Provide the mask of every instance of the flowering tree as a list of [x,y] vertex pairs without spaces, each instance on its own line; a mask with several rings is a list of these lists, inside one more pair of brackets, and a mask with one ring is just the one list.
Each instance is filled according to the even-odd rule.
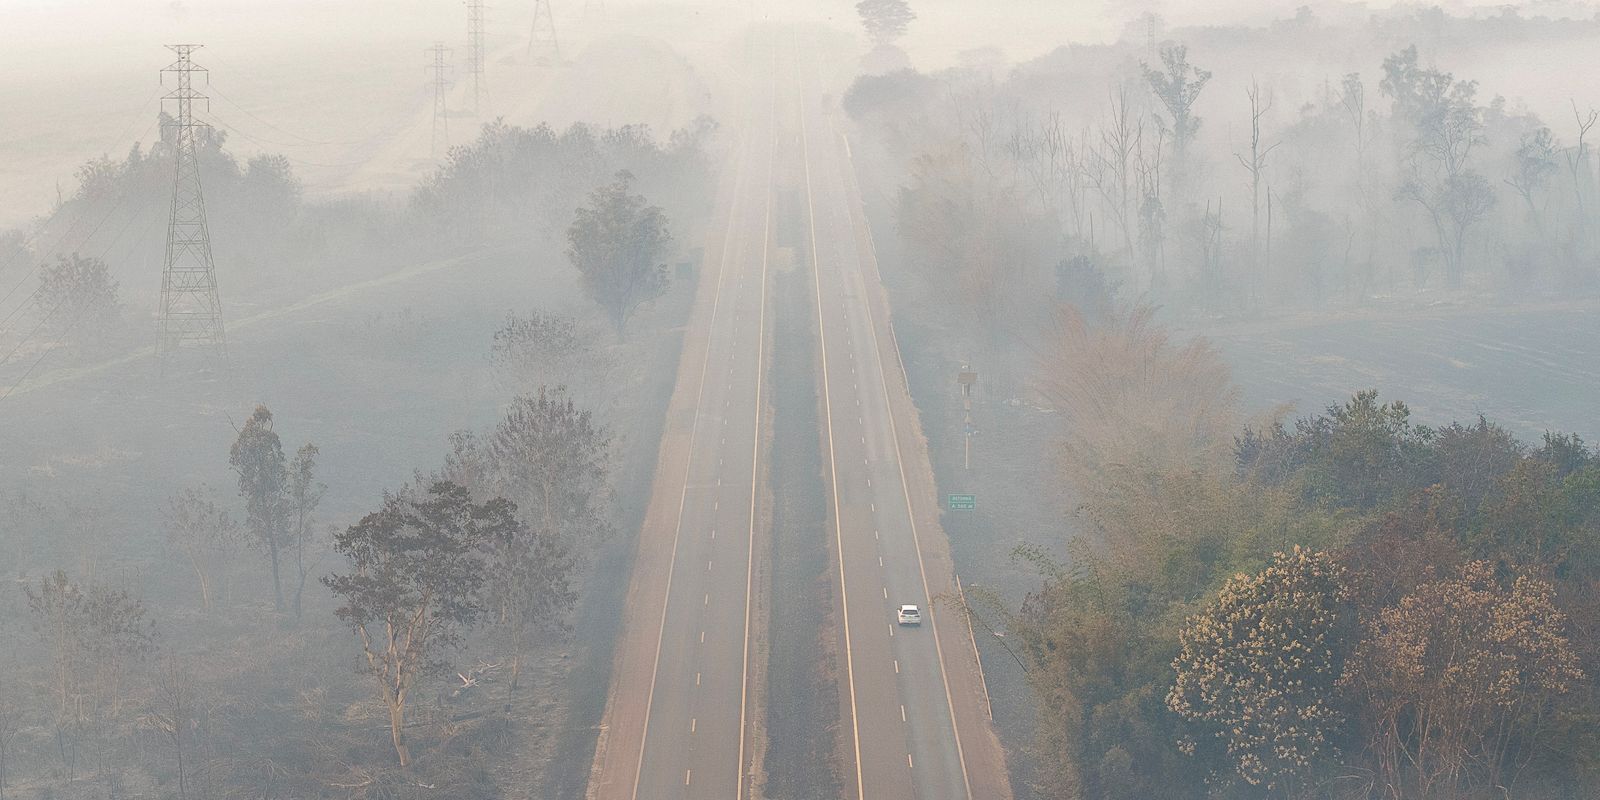
[[1391,797],[1458,797],[1462,788],[1479,781],[1488,786],[1507,786],[1555,701],[1585,679],[1565,631],[1566,617],[1556,606],[1554,588],[1548,581],[1523,574],[1504,583],[1488,561],[1463,564],[1456,576],[1427,583],[1371,619],[1344,681],[1365,697],[1369,743],[1376,753],[1382,783]]
[[1219,749],[1230,771],[1248,784],[1292,794],[1294,785],[1334,750],[1332,733],[1345,721],[1336,699],[1347,644],[1344,571],[1329,555],[1295,547],[1292,553],[1275,553],[1267,567],[1253,576],[1238,575],[1226,582],[1215,602],[1190,619],[1180,634],[1180,652],[1173,664],[1177,677],[1167,696],[1167,705],[1201,733],[1201,739],[1183,743],[1190,752]]

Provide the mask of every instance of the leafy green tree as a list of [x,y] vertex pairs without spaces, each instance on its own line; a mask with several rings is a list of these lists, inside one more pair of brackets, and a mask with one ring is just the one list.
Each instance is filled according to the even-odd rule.
[[570,316],[535,311],[527,316],[508,314],[504,325],[493,334],[490,361],[502,383],[515,390],[551,380],[565,380],[569,375],[574,362],[590,350],[592,343],[582,336],[576,320]]
[[1141,62],[1142,73],[1156,98],[1167,112],[1169,118],[1166,122],[1171,136],[1172,167],[1170,173],[1172,183],[1181,201],[1186,179],[1192,170],[1189,157],[1189,149],[1201,125],[1201,119],[1194,113],[1193,106],[1212,76],[1212,72],[1193,66],[1187,60],[1187,46],[1180,44],[1166,44],[1160,50],[1161,70]]
[[336,613],[360,640],[367,669],[389,714],[391,738],[401,767],[412,763],[405,735],[405,713],[417,678],[443,667],[442,655],[457,646],[468,631],[482,620],[486,610],[485,584],[492,571],[488,553],[525,534],[512,502],[498,498],[477,504],[464,486],[438,481],[419,498],[403,494],[386,496],[382,507],[335,536],[334,549],[348,560],[349,571],[326,576],[321,580],[342,602]]
[[1484,501],[1466,539],[1476,556],[1512,566],[1542,569],[1583,594],[1585,582],[1600,578],[1600,470],[1590,467],[1562,476],[1554,464],[1534,458],[1520,459],[1500,476],[1493,492]]
[[909,26],[917,17],[906,0],[861,0],[856,5],[856,9],[869,36],[877,47],[891,47],[904,36]]
[[1460,498],[1467,508],[1476,508],[1493,489],[1497,481],[1520,462],[1523,448],[1509,432],[1480,415],[1475,425],[1455,423],[1436,429],[1431,444],[1438,482]]
[[278,234],[289,228],[300,208],[303,191],[302,181],[294,174],[291,163],[283,154],[262,154],[250,158],[240,179],[238,190],[241,196],[242,205],[248,208],[256,223],[265,231]]
[[1441,574],[1454,571],[1466,558],[1461,541],[1465,515],[1459,498],[1441,486],[1433,486],[1415,493],[1392,509],[1361,522],[1361,528],[1341,554],[1341,560],[1354,576],[1347,583],[1355,605],[1368,617],[1393,604]]
[[539,630],[559,625],[577,597],[568,583],[577,552],[588,550],[612,531],[604,507],[608,475],[608,433],[593,423],[590,412],[579,409],[561,388],[549,391],[541,386],[536,395],[519,395],[485,443],[488,483],[493,494],[514,499],[532,529],[529,535],[507,539],[497,552],[491,580],[498,603],[496,625],[512,655],[510,690],[515,690],[528,637]]
[[1563,477],[1597,462],[1597,457],[1590,450],[1582,438],[1575,434],[1560,434],[1547,431],[1543,436],[1542,446],[1532,454],[1534,458],[1551,464],[1555,467],[1558,476]]
[[1485,177],[1470,168],[1473,149],[1483,143],[1483,109],[1476,105],[1476,81],[1456,81],[1451,74],[1421,67],[1415,45],[1386,58],[1380,89],[1393,99],[1394,116],[1401,122],[1398,131],[1409,138],[1403,143],[1410,172],[1396,190],[1396,198],[1415,202],[1428,214],[1451,286],[1459,285],[1465,269],[1465,255],[1470,230],[1493,210],[1497,198]]
[[1074,552],[1071,572],[1036,551],[1019,552],[1045,575],[1044,586],[1029,595],[1019,612],[1004,615],[1003,624],[1011,648],[1027,665],[1027,680],[1039,701],[1034,747],[1048,756],[1039,760],[1036,779],[1046,796],[1112,800],[1152,797],[1197,800],[1205,797],[1205,771],[1178,749],[1179,721],[1162,703],[1177,650],[1171,626],[1163,619],[1170,607],[1153,593],[1151,571],[1132,575],[1082,549]]
[[265,406],[258,406],[241,430],[230,451],[230,464],[238,476],[239,492],[246,505],[246,525],[254,543],[268,554],[271,567],[276,611],[286,610],[280,575],[281,552],[289,543],[288,509],[284,497],[288,474],[280,438],[273,430],[273,415]]
[[1181,650],[1172,665],[1177,677],[1166,697],[1167,707],[1188,721],[1200,739],[1185,739],[1190,752],[1219,748],[1231,777],[1292,798],[1320,764],[1336,755],[1336,740],[1344,720],[1337,684],[1349,646],[1352,612],[1345,604],[1344,569],[1328,554],[1295,547],[1291,553],[1276,552],[1267,567],[1254,575],[1239,574],[1225,583],[1215,600],[1189,619],[1178,635]]
[[487,579],[494,614],[492,624],[497,637],[510,654],[511,666],[507,687],[508,696],[516,692],[529,641],[540,630],[565,629],[565,617],[577,598],[571,583],[576,562],[570,546],[550,529],[524,527],[514,535],[490,542],[491,558]]
[[1376,389],[1359,392],[1343,405],[1329,406],[1324,414],[1297,420],[1292,433],[1276,424],[1263,433],[1248,429],[1234,442],[1240,470],[1274,484],[1290,480],[1301,487],[1308,499],[1325,501],[1337,507],[1367,510],[1437,481],[1433,450],[1434,430],[1411,423],[1409,407],[1404,402],[1380,403]]
[[585,289],[606,312],[619,335],[624,333],[628,320],[640,305],[663,294],[669,283],[666,267],[662,260],[671,241],[667,219],[659,207],[647,204],[645,198],[631,192],[633,176],[625,170],[616,173],[614,182],[593,190],[587,207],[579,207],[567,232],[569,259],[579,272]]
[[35,304],[50,327],[79,342],[96,341],[119,321],[121,310],[117,282],[111,278],[108,265],[100,258],[79,256],[74,254],[60,256],[55,264],[41,266],[39,273],[39,288],[35,296]]
[[297,450],[287,469],[287,480],[285,489],[288,523],[287,537],[294,550],[295,563],[298,581],[296,586],[293,605],[296,618],[301,617],[303,595],[309,568],[306,556],[314,533],[314,514],[327,490],[327,486],[316,478],[316,461],[320,450],[313,444],[307,443]]

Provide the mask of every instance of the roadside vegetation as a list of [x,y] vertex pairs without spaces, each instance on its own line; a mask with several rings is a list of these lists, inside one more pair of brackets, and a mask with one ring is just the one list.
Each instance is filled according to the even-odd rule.
[[1600,781],[1592,755],[1600,749],[1600,711],[1594,691],[1600,648],[1594,625],[1600,581],[1600,457],[1577,438],[1554,433],[1530,447],[1486,420],[1432,428],[1413,423],[1404,404],[1363,392],[1319,415],[1238,431],[1231,456],[1198,464],[1160,457],[1111,468],[1098,483],[1067,488],[1085,498],[1065,564],[1038,547],[1019,550],[1020,562],[1036,567],[1044,582],[1007,620],[1013,648],[1029,662],[1029,683],[1042,699],[1037,756],[1049,764],[1043,791],[1078,797],[1426,797],[1568,797],[1592,795]]
[[[609,637],[598,626],[580,642],[573,621],[612,616],[642,486],[647,491],[665,376],[677,362],[674,335],[692,293],[693,269],[667,270],[666,263],[693,259],[673,239],[695,240],[710,208],[713,124],[705,120],[660,142],[644,127],[521,128],[495,121],[445,159],[402,203],[363,197],[306,202],[288,161],[264,155],[240,166],[220,132],[204,137],[201,155],[224,304],[249,299],[270,307],[442,258],[492,259],[566,288],[441,351],[481,375],[496,417],[483,428],[389,431],[437,443],[437,457],[379,495],[352,495],[352,475],[327,467],[372,458],[304,440],[294,421],[325,412],[288,402],[216,409],[216,422],[233,428],[194,469],[150,479],[159,497],[114,508],[94,485],[55,490],[50,471],[0,492],[0,557],[8,584],[0,595],[0,798],[431,797],[540,797],[587,775],[559,758],[592,740],[599,709],[584,692],[609,662]],[[38,275],[8,305],[4,390],[22,377],[124,355],[148,341],[134,321],[151,315],[154,292],[129,292],[120,270],[159,268],[171,166],[169,148],[160,142],[119,159],[95,158],[79,172],[80,188],[35,229],[4,237],[6,266],[38,262]],[[438,333],[431,315],[397,307],[367,322],[360,335],[320,343],[318,356],[351,371],[372,359],[402,360],[419,382],[430,378],[414,347]],[[130,395],[156,392],[153,374],[129,382]],[[57,253],[53,245],[83,239],[83,253]]]
[[[1365,26],[1323,21],[1308,9],[1264,27],[1172,29],[1146,14],[1116,44],[1068,47],[1011,68],[977,51],[962,66],[923,74],[876,51],[843,100],[905,355],[943,490],[982,494],[987,506],[945,515],[980,640],[1019,798],[1568,798],[1600,793],[1600,630],[1600,453],[1576,435],[1553,432],[1527,443],[1485,417],[1442,425],[1415,418],[1401,396],[1319,397],[1320,414],[1250,413],[1218,348],[1173,330],[1221,320],[1450,305],[1593,301],[1600,286],[1593,114],[1580,96],[1562,117],[1543,117],[1498,94],[1518,92],[1434,66],[1504,38],[1559,43],[1572,30],[1514,14],[1472,20],[1408,8],[1374,14]],[[1294,50],[1331,73],[1316,90],[1255,67]],[[958,367],[981,375],[973,408],[960,408],[948,387]]]
[[[1368,25],[1324,20],[1307,8],[1267,26],[1171,29],[1153,13],[1132,20],[1122,40],[1104,45],[1074,44],[1013,66],[975,50],[965,64],[933,72],[883,66],[875,55],[841,101],[861,133],[856,142],[917,268],[905,275],[925,301],[937,303],[977,341],[1027,334],[1039,321],[1037,297],[1083,297],[1104,291],[1121,302],[1160,305],[1165,314],[1186,318],[1248,317],[1391,304],[1592,297],[1600,288],[1600,177],[1592,96],[1535,112],[1517,99],[1525,87],[1434,66],[1443,59],[1457,64],[1497,42],[1558,46],[1596,23],[1519,17],[1464,18],[1408,7],[1375,14]],[[864,27],[875,35],[898,17],[878,22],[863,3]],[[1288,73],[1275,66],[1279,58],[1298,62]]]

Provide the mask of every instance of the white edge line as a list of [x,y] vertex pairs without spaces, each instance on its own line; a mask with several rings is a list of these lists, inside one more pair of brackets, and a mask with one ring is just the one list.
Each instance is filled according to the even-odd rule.
[[[869,325],[874,347],[874,356],[879,365],[880,381],[890,423],[903,494],[916,552],[920,575],[926,598],[930,596],[918,531],[905,471],[897,424],[888,389],[888,380],[885,376],[882,354],[869,292],[881,291],[881,284],[875,288],[867,283],[858,258],[858,272],[864,284],[863,301],[867,310]],[[949,689],[947,671],[938,634],[937,616],[933,611],[930,598],[928,616],[932,629],[941,678],[944,688],[964,784],[966,797],[971,800],[972,791],[951,693]],[[853,204],[846,202],[847,215],[852,217]]]
[[[689,482],[689,474],[693,461],[695,439],[701,415],[700,407],[709,366],[711,350],[715,341],[715,326],[720,304],[720,295],[727,273],[726,267],[739,201],[740,190],[744,183],[744,151],[737,156],[733,192],[729,205],[727,226],[725,230],[723,252],[719,264],[711,318],[708,327],[706,347],[697,393],[696,405],[684,465],[684,483],[677,516],[658,633],[658,639],[653,662],[650,687],[648,693],[634,783],[631,798],[637,800],[642,776],[642,767],[647,744],[654,693],[656,686],[665,627],[670,605],[672,582]],[[747,142],[741,142],[741,151],[746,147]]]

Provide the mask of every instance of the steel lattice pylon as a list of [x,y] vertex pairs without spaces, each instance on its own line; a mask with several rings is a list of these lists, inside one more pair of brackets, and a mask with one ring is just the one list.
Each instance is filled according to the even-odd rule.
[[559,63],[561,59],[560,49],[554,23],[550,0],[534,0],[533,17],[528,48],[528,55],[537,56],[538,63]]
[[191,88],[193,72],[207,73],[205,69],[194,65],[190,56],[200,45],[183,44],[166,46],[177,55],[177,60],[162,71],[163,83],[168,73],[175,75],[177,86],[163,97],[163,107],[170,101],[176,103],[176,114],[169,122],[175,167],[175,177],[166,247],[158,325],[157,352],[163,363],[186,345],[209,346],[220,360],[226,360],[226,339],[210,242],[196,150],[196,130],[209,126],[193,119],[192,106],[195,100],[207,101],[208,97]]
[[472,76],[473,84],[473,111],[475,115],[480,113],[480,106],[483,101],[483,95],[487,94],[487,86],[485,78],[484,17],[485,6],[481,0],[467,0],[468,18],[468,69]]
[[433,57],[425,68],[432,73],[431,85],[433,89],[433,115],[431,153],[434,158],[442,156],[441,145],[447,150],[449,146],[448,127],[448,109],[447,96],[452,84],[449,78],[449,66],[448,62],[451,52],[441,41],[426,51]]

